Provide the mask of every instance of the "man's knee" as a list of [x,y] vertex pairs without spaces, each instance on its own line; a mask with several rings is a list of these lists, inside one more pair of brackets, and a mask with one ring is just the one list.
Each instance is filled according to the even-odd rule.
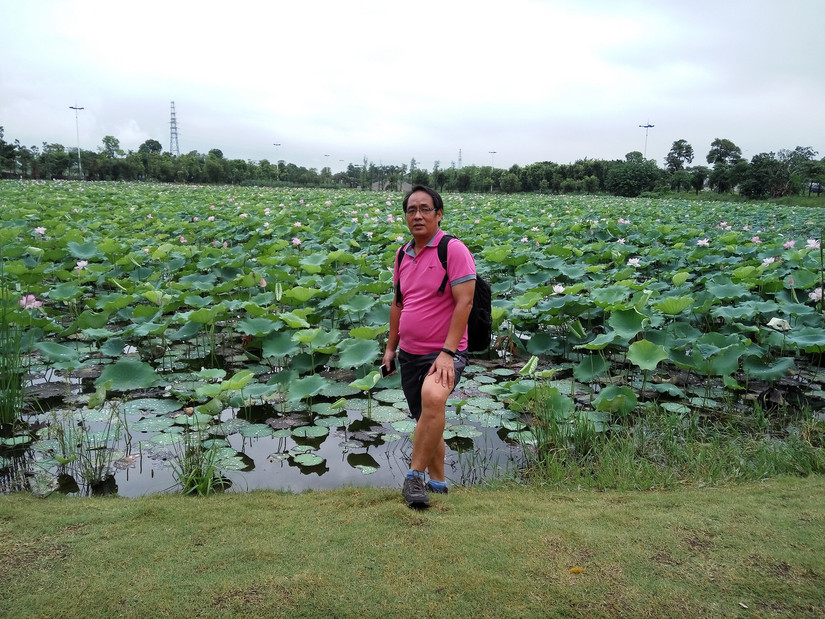
[[443,413],[446,406],[446,402],[451,392],[440,384],[435,382],[430,375],[424,382],[421,390],[422,410],[435,410]]

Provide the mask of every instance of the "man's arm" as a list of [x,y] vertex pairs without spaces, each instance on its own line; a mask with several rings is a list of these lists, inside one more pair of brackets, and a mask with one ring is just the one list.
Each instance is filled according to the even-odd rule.
[[399,324],[402,309],[394,297],[391,303],[389,325],[389,332],[386,349],[383,357],[382,364],[389,368],[391,361],[396,358],[397,350],[399,343]]
[[[451,287],[453,298],[456,304],[453,312],[447,337],[444,343],[444,348],[456,351],[466,328],[473,302],[475,287],[475,280],[471,279]],[[437,374],[436,381],[452,391],[454,386],[455,370],[452,357],[445,352],[441,352],[435,361],[429,374]]]

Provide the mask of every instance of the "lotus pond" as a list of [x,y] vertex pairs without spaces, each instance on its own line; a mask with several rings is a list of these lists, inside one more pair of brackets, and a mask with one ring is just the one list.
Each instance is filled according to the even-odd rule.
[[[0,183],[0,257],[2,261],[0,348],[4,365],[0,462],[3,490],[88,492],[114,490],[126,497],[180,487],[190,453],[207,462],[219,485],[237,490],[261,487],[298,490],[356,484],[399,485],[410,456],[413,430],[396,377],[379,380],[376,369],[387,333],[394,249],[407,238],[399,193],[136,184],[8,181]],[[474,358],[450,404],[447,430],[449,479],[467,484],[518,471],[537,440],[530,412],[540,385],[560,424],[585,422],[601,433],[654,405],[686,417],[752,414],[755,408],[800,409],[819,416],[823,403],[822,231],[825,221],[821,209],[592,196],[445,195],[444,229],[466,241],[493,287],[495,334],[489,354]]]

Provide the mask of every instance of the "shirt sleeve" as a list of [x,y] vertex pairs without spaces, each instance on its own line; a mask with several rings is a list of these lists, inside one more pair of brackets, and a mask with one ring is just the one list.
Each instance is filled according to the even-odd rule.
[[464,243],[457,239],[451,239],[448,245],[447,260],[447,267],[450,285],[453,286],[467,281],[476,279],[476,272],[474,259],[471,253]]

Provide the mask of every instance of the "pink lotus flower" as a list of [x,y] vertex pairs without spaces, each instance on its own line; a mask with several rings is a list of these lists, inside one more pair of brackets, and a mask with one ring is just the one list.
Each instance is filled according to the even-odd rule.
[[767,257],[762,260],[762,266],[768,266],[773,263],[777,261],[775,257]]
[[248,216],[248,214],[246,213],[242,213],[238,216],[241,218],[247,218]]
[[213,216],[209,216],[207,219],[207,221],[211,222],[215,221],[215,217]]
[[751,242],[756,243],[758,244],[762,242],[759,236],[754,236],[751,238]]
[[820,247],[820,241],[816,239],[808,239],[806,242],[806,249],[819,249]]
[[266,209],[265,207],[264,213],[267,217],[268,216],[271,214],[271,211],[269,207],[267,207]]
[[795,241],[793,240],[791,240],[784,243],[783,246],[786,249],[790,249],[794,247],[795,245]]
[[787,282],[788,286],[792,288],[794,285],[794,280],[792,276],[790,276],[787,278]]
[[86,260],[80,260],[76,262],[75,270],[80,270],[84,269],[88,265],[88,261]]
[[46,228],[41,226],[37,226],[39,227],[34,228],[34,232],[39,235],[44,235],[46,232]]
[[266,278],[261,277],[259,284],[259,286],[263,288],[266,287],[267,283],[265,279]]
[[293,237],[292,242],[293,246],[297,246],[301,244],[301,240],[297,237]]
[[299,221],[295,221],[293,225],[295,227],[302,227],[302,223]]
[[522,237],[521,240],[522,243],[526,243],[530,240],[526,237]]
[[193,218],[193,222],[195,222],[199,221],[199,217],[195,216]]
[[182,243],[182,244],[188,242],[182,234],[179,238],[179,242]]
[[626,244],[626,239],[624,238],[620,238],[616,241],[620,244]]
[[372,238],[373,234],[373,232],[371,231],[366,231],[365,234],[368,238]]
[[557,284],[553,286],[553,293],[556,294],[563,294],[565,290],[565,286]]
[[332,204],[332,202],[328,200],[324,202],[326,206],[331,206]]
[[818,302],[822,300],[823,292],[822,287],[818,288],[808,294],[809,298],[815,302]]
[[640,258],[629,258],[627,262],[628,267],[629,266],[638,267],[640,266]]
[[710,243],[709,239],[705,238],[706,239],[699,239],[697,242],[697,246],[700,246],[709,247]]
[[37,300],[33,294],[29,294],[23,296],[19,301],[20,306],[25,310],[30,310],[38,308],[42,306],[42,302]]

